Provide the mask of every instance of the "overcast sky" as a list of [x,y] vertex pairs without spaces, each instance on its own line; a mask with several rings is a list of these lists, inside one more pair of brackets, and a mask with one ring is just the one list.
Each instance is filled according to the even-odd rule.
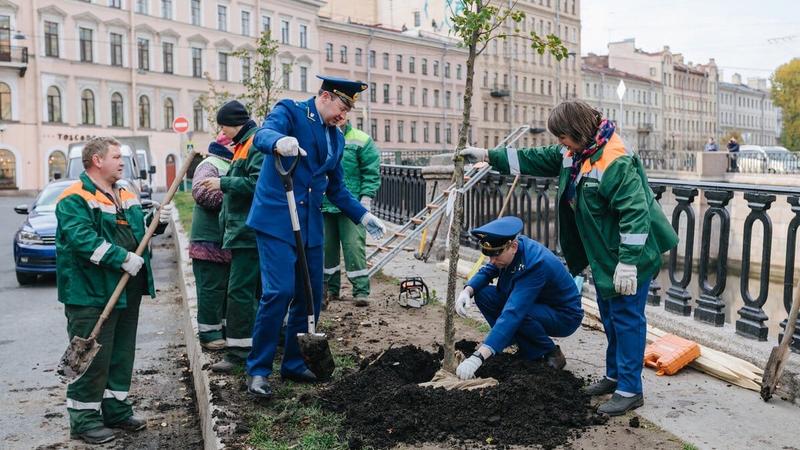
[[648,51],[657,51],[668,44],[671,51],[682,53],[686,60],[695,63],[706,62],[713,57],[722,70],[724,81],[729,81],[734,72],[742,74],[744,80],[748,77],[769,77],[777,67],[795,57],[800,57],[800,0],[763,0],[757,1],[724,0],[581,0],[582,54],[590,53],[607,54],[606,43],[635,37],[636,47]]

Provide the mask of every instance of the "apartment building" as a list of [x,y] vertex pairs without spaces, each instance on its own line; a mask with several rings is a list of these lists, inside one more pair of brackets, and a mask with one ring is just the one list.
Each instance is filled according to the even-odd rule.
[[362,95],[356,109],[349,116],[351,123],[369,134],[375,141],[381,150],[390,151],[421,149],[440,149],[444,152],[453,150],[462,120],[466,50],[457,46],[457,40],[417,30],[398,31],[380,27],[341,22],[320,18],[319,23],[320,46],[322,53],[320,64],[324,73],[364,81],[369,87]]
[[[64,174],[68,145],[95,136],[148,136],[156,171],[155,187],[164,187],[180,165],[188,143],[205,148],[212,137],[208,118],[199,99],[209,91],[209,78],[220,89],[235,95],[243,92],[241,81],[251,75],[252,58],[235,58],[230,54],[241,49],[254,53],[257,36],[268,28],[280,45],[276,62],[283,96],[304,100],[318,89],[313,78],[319,71],[317,16],[322,1],[263,0],[0,0],[0,48],[12,49],[7,55],[0,51],[0,186],[8,188],[39,189],[59,172]],[[178,135],[171,130],[172,120],[183,115],[191,123],[190,134]]]
[[760,78],[749,78],[746,84],[742,82],[741,76],[738,73],[734,74],[730,83],[720,82],[719,106],[720,110],[720,127],[721,137],[734,132],[740,133],[742,138],[741,144],[751,144],[768,146],[779,145],[781,130],[781,109],[775,106],[772,102],[766,79]]

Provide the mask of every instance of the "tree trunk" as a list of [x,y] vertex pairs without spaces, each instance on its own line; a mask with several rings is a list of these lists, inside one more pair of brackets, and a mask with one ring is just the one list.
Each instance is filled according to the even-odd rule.
[[[463,205],[463,194],[457,194],[454,189],[449,195],[456,195],[452,215],[452,219],[449,231],[449,260],[446,305],[443,369],[454,373],[456,368],[454,341],[454,312],[456,292],[456,283],[458,278],[457,269],[459,259],[460,237],[462,227]],[[474,69],[479,30],[475,30],[472,37],[466,64],[466,82],[464,96],[464,107],[457,148],[453,156],[454,166],[454,177],[456,189],[461,189],[464,183],[464,165],[463,158],[459,155],[459,151],[466,147],[470,128],[471,106],[473,91]]]

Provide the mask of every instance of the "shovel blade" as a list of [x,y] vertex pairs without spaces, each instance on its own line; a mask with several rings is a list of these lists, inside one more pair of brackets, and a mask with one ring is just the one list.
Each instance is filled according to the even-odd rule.
[[94,339],[87,339],[76,336],[74,336],[60,360],[57,372],[63,381],[67,383],[73,383],[87,371],[102,346]]
[[310,371],[321,381],[329,379],[333,374],[335,367],[335,363],[329,347],[327,336],[321,333],[298,333],[297,338],[302,357]]

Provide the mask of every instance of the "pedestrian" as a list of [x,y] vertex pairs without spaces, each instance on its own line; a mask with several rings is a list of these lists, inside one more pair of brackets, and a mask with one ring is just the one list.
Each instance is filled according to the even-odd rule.
[[[483,316],[492,328],[481,346],[458,366],[456,373],[460,379],[471,379],[484,361],[514,343],[519,346],[518,354],[528,360],[541,360],[554,369],[561,369],[566,365],[566,360],[560,348],[549,336],[566,337],[572,335],[580,325],[583,318],[581,298],[574,279],[561,262],[551,251],[538,242],[520,234],[523,228],[522,219],[506,215],[469,232],[477,238],[482,252],[490,260],[468,282],[456,301],[456,312],[466,318],[468,305],[474,301]],[[499,279],[494,287],[489,285],[495,278]]]
[[258,299],[260,295],[258,252],[256,248],[255,232],[244,223],[253,202],[255,187],[264,157],[261,152],[252,151],[253,139],[258,128],[243,104],[235,99],[223,105],[217,113],[216,120],[224,135],[231,139],[234,146],[233,156],[229,170],[225,176],[207,178],[200,183],[201,187],[210,191],[220,190],[224,193],[219,222],[223,233],[222,248],[231,252],[231,260],[227,290],[225,317],[225,328],[226,351],[223,359],[211,365],[210,370],[221,373],[230,373],[243,365],[252,345],[252,331]]
[[211,142],[208,149],[208,155],[195,169],[193,180],[192,195],[195,201],[193,212],[189,254],[192,261],[193,273],[195,278],[198,308],[197,319],[200,345],[209,350],[220,350],[225,347],[224,330],[223,331],[231,258],[231,250],[222,248],[222,234],[219,222],[219,215],[222,207],[224,194],[221,189],[208,189],[202,181],[208,178],[218,178],[226,176],[230,168],[233,151],[217,141],[231,141],[223,134],[224,139]]
[[344,137],[338,126],[343,125],[360,92],[368,85],[340,78],[318,76],[323,82],[317,96],[304,101],[283,100],[277,103],[256,135],[254,147],[266,156],[258,181],[255,200],[246,223],[256,230],[260,260],[263,291],[253,333],[253,349],[247,360],[247,390],[254,397],[268,398],[272,393],[267,377],[272,373],[273,362],[283,320],[288,312],[281,377],[300,382],[313,382],[318,380],[303,362],[296,335],[307,331],[306,298],[296,266],[297,262],[294,233],[290,222],[287,196],[275,166],[275,161],[288,168],[295,158],[300,158],[293,175],[294,195],[312,285],[314,312],[318,318],[322,299],[323,257],[323,220],[321,210],[323,193],[346,216],[355,223],[361,223],[373,237],[380,238],[385,231],[385,226],[353,197],[345,185],[342,165]]
[[[325,197],[322,206],[324,229],[324,285],[326,290],[323,309],[328,303],[339,299],[341,284],[340,261],[340,245],[343,254],[347,276],[352,286],[352,295],[356,306],[367,306],[369,302],[370,286],[366,261],[366,232],[362,225],[354,223]],[[345,143],[342,164],[345,186],[361,203],[367,210],[371,210],[371,203],[380,186],[380,152],[369,135],[347,123],[344,128],[344,137]]]
[[[146,427],[146,420],[135,415],[128,397],[135,356],[137,326],[141,297],[145,294],[155,298],[155,292],[148,248],[141,256],[134,254],[153,216],[144,214],[138,196],[116,183],[123,177],[124,164],[119,142],[112,138],[105,137],[89,140],[82,150],[83,171],[76,182],[65,189],[59,198],[56,208],[56,270],[59,301],[65,305],[68,336],[88,337],[122,276],[126,271],[130,278],[97,337],[100,349],[86,372],[67,387],[66,403],[69,416],[71,437],[92,444],[104,443],[116,438],[111,427],[136,432]],[[162,233],[172,213],[172,205],[164,205],[161,209],[156,234]]]
[[469,147],[461,152],[462,156],[487,161],[496,169],[504,173],[519,173],[537,176],[559,176],[557,197],[560,245],[570,272],[575,276],[587,266],[591,267],[598,305],[608,342],[606,357],[606,377],[585,389],[592,395],[615,394],[597,410],[608,415],[620,415],[643,404],[641,375],[646,334],[645,304],[651,280],[660,270],[661,254],[677,245],[677,236],[654,197],[638,155],[628,151],[617,133],[613,122],[602,118],[602,114],[582,101],[566,101],[555,107],[548,117],[548,130],[558,138],[560,145],[521,149],[505,148],[490,150]]
[[730,167],[731,172],[738,172],[738,154],[740,150],[740,147],[735,137],[731,137],[727,145],[727,149],[729,153]]
[[718,151],[718,147],[713,137],[709,137],[707,142],[704,148],[704,150],[710,152],[714,152]]

